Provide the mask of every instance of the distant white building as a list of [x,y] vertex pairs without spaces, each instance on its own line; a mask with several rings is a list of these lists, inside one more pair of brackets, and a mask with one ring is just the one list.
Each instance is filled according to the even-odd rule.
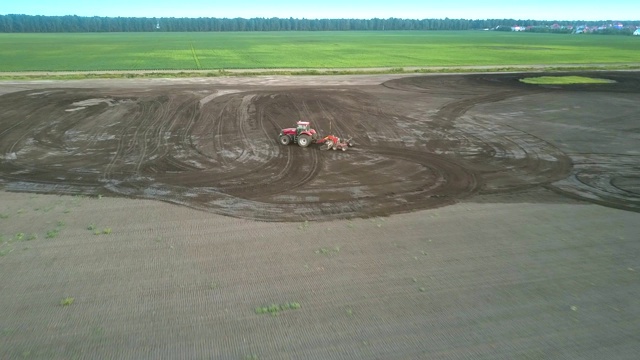
[[640,37],[640,28],[638,29],[636,29],[633,34],[634,35],[639,35]]

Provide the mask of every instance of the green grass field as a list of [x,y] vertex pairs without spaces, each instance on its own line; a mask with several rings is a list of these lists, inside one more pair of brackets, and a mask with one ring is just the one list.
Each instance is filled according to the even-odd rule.
[[429,67],[534,65],[569,64],[624,64],[640,62],[640,37],[490,32],[486,31],[410,32],[354,32],[281,32],[117,33],[0,34],[0,72],[47,71],[162,70],[185,70],[323,68]]

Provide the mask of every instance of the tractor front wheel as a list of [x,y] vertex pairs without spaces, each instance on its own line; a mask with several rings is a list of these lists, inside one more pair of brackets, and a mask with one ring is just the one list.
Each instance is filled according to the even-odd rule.
[[311,141],[311,140],[310,136],[306,135],[300,135],[298,138],[298,145],[301,147],[306,147],[310,145]]
[[291,142],[291,138],[287,135],[281,134],[278,138],[279,143],[282,145],[287,145]]

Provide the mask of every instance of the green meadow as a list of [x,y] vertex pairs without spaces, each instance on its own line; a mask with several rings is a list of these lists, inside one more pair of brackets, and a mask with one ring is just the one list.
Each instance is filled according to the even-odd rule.
[[484,31],[346,31],[342,32],[263,32],[131,33],[86,33],[0,34],[0,72],[47,71],[167,70],[277,69],[360,68],[374,68],[486,66],[576,64],[640,64],[640,37],[620,36],[520,33]]

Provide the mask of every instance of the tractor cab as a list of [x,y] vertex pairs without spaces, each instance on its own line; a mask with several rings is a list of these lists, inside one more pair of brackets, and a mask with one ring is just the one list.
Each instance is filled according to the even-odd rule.
[[296,135],[299,135],[304,132],[309,132],[310,130],[310,124],[309,122],[299,121],[297,123],[296,131]]

